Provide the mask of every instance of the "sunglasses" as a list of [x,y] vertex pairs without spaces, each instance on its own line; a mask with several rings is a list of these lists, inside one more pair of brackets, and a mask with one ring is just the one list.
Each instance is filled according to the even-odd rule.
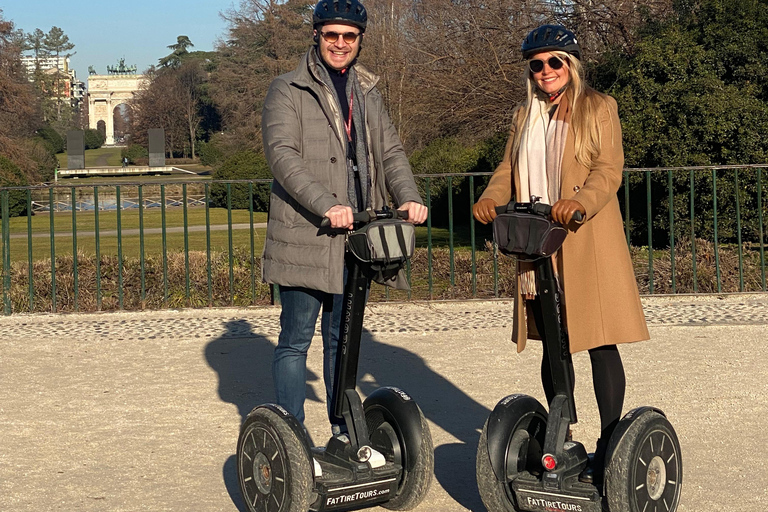
[[[538,73],[542,71],[544,67],[545,61],[538,59],[532,59],[528,63],[530,70],[534,73]],[[546,62],[552,70],[557,70],[563,67],[564,61],[557,57],[552,56]]]
[[361,34],[360,33],[352,32],[339,33],[334,31],[327,31],[325,32],[321,32],[323,39],[327,42],[332,44],[337,42],[340,36],[342,37],[345,43],[350,44],[350,45],[356,41]]

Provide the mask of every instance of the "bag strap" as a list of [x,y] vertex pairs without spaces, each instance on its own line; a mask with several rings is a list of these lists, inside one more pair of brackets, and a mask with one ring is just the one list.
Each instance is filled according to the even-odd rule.
[[396,233],[399,245],[401,249],[401,254],[403,258],[407,257],[408,253],[402,227],[402,224],[397,224],[396,229]]
[[380,238],[382,246],[384,250],[385,259],[388,264],[390,260],[390,253],[386,238],[385,230],[383,225],[379,225],[378,228]]
[[529,225],[527,241],[525,253],[528,254],[534,254],[536,250],[538,240],[533,236],[533,229],[530,229],[533,225],[532,221]]

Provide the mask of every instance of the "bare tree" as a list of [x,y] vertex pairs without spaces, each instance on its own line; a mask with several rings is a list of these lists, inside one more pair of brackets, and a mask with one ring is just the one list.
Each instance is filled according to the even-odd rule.
[[5,20],[0,9],[0,154],[11,160],[22,169],[32,181],[39,180],[40,165],[52,165],[51,158],[44,147],[33,140],[34,132],[42,123],[39,103],[32,87],[26,77],[25,70],[20,59],[22,49],[12,22]]
[[211,78],[211,97],[221,113],[227,141],[231,146],[257,149],[261,148],[261,135],[260,120],[264,97],[271,81],[278,76],[294,69],[311,43],[311,18],[314,0],[243,0],[237,9],[231,9],[222,16],[230,23],[225,40],[218,45],[218,57],[215,70]]

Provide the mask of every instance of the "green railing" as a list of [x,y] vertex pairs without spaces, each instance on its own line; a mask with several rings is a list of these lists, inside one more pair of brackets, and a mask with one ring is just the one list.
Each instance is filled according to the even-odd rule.
[[[255,198],[269,186],[269,180],[190,181],[155,184],[123,183],[92,185],[64,185],[0,188],[2,223],[2,296],[4,313],[152,309],[175,307],[242,306],[272,303],[274,291],[261,282],[259,254],[264,242],[266,213],[254,210]],[[625,234],[642,294],[766,292],[762,165],[625,170],[619,197],[625,221]],[[486,184],[489,174],[423,174],[416,178],[430,212],[427,222],[417,230],[417,252],[405,271],[412,290],[400,291],[374,286],[372,300],[488,298],[510,297],[514,289],[514,261],[499,255],[492,243],[490,228],[475,222],[470,209]],[[20,210],[34,212],[33,216],[9,217]]]

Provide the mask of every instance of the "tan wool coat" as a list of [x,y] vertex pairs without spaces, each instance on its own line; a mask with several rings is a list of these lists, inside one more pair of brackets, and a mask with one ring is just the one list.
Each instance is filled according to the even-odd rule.
[[[560,198],[577,200],[586,210],[586,219],[582,224],[570,223],[569,233],[558,256],[558,270],[563,288],[565,319],[572,353],[606,345],[648,340],[649,336],[624,232],[617,194],[621,182],[624,162],[621,129],[615,99],[588,88],[581,101],[593,102],[599,127],[601,146],[599,154],[594,155],[589,166],[580,165],[575,158],[575,137],[572,124],[569,130],[563,156]],[[530,200],[519,196],[520,185],[516,165],[510,158],[515,127],[514,122],[505,154],[480,199],[490,198],[500,205],[508,203],[513,194],[517,202]],[[527,314],[526,304],[519,291],[520,285],[518,277],[512,338],[517,344],[518,352],[523,351],[527,338],[538,338],[532,314]],[[517,115],[522,115],[524,109],[518,109]]]

